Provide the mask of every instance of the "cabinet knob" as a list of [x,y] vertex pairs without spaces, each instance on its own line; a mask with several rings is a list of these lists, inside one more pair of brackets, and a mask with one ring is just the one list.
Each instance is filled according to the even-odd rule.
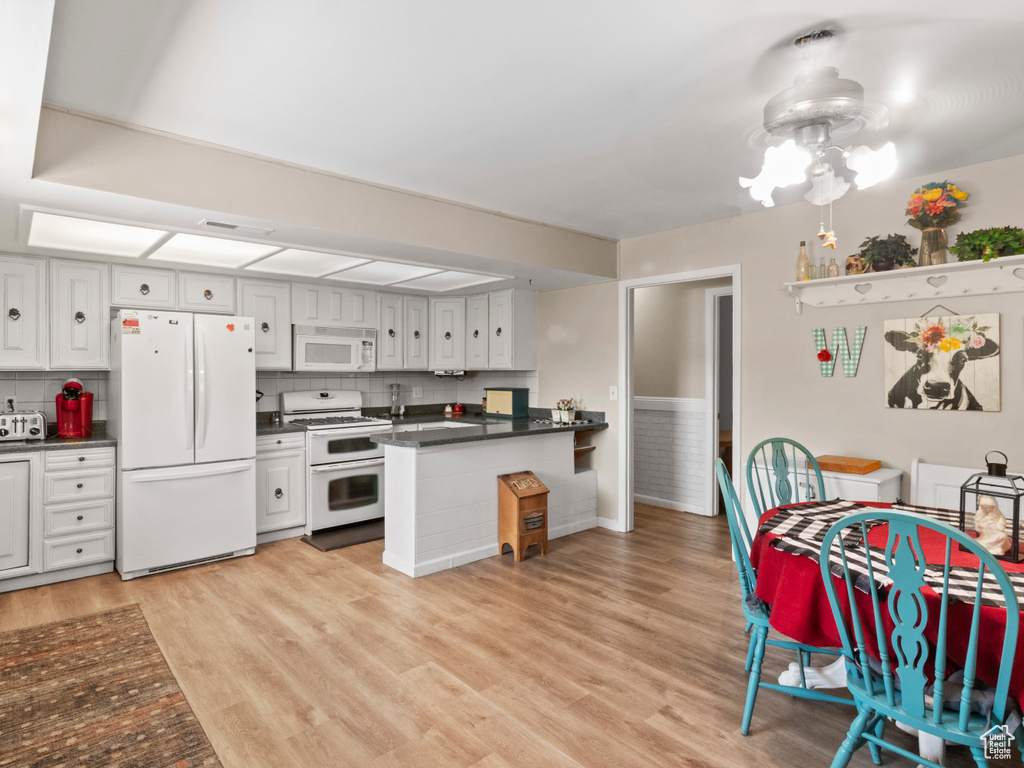
[[20,311],[16,308],[11,308],[8,313],[9,318],[15,321],[19,319],[21,315]]
[[389,337],[393,337],[392,338],[395,336],[395,332],[393,329],[389,329],[388,332]]
[[280,487],[275,490],[275,497],[279,499],[283,497],[283,491]]
[[84,462],[85,461],[85,457],[83,456],[78,457],[78,459],[80,462]]
[[261,330],[266,333],[270,331],[270,326],[267,322],[263,322],[261,325]]
[[83,549],[81,548],[77,548],[76,551],[77,554],[81,554],[83,551]]
[[140,294],[144,295],[148,295],[150,292],[150,288],[147,283],[142,283],[139,288]]
[[414,338],[419,339],[420,337],[420,333],[417,329],[415,332],[414,330]]
[[82,483],[78,483],[76,487],[79,489],[83,488],[84,487]]
[[444,337],[446,340],[450,340],[451,338],[451,334],[450,332],[446,332]]
[[76,311],[74,318],[77,323],[83,323],[86,319],[85,314],[81,311]]
[[203,295],[206,300],[212,300],[213,296],[213,294],[211,290],[207,289],[203,291]]
[[82,515],[78,515],[77,518],[77,520],[82,521],[84,518],[84,516]]
[[473,335],[474,338],[478,338],[479,334],[479,330],[474,330]]
[[499,326],[496,330],[496,336],[500,336],[502,332],[502,328],[500,327]]
[[277,444],[281,445],[283,441],[279,439],[278,441],[277,439]]

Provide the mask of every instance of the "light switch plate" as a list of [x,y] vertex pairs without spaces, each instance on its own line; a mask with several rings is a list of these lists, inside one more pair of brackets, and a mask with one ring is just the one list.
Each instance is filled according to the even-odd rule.
[[423,391],[422,387],[413,387],[413,398],[423,398]]
[[618,391],[617,390],[617,386],[609,386],[609,399],[613,401],[617,400]]
[[11,394],[4,394],[0,400],[0,411],[7,412],[12,412],[17,411],[17,399],[15,395]]

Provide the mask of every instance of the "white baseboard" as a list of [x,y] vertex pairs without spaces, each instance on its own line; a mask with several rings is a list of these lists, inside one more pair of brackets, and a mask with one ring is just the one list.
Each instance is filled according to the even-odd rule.
[[597,517],[597,527],[623,533],[627,531],[620,520],[601,517]]
[[638,494],[634,494],[634,501],[637,502],[671,509],[684,512],[705,516],[710,516],[704,505],[690,504],[691,503],[684,504],[678,501],[664,499]]
[[593,528],[599,526],[599,518],[595,515],[595,517],[557,526],[549,529],[548,536],[549,540],[557,538]]
[[305,534],[305,524],[295,527],[260,533],[257,534],[257,545],[264,544],[290,538],[299,537]]

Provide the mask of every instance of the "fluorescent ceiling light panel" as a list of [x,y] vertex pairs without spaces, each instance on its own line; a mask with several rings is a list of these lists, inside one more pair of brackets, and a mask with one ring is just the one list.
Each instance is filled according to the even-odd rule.
[[440,271],[438,268],[380,261],[375,261],[327,276],[330,279],[379,285],[387,285],[424,276]]
[[149,256],[149,260],[170,261],[218,267],[237,267],[280,250],[279,246],[179,233]]
[[126,257],[138,257],[168,235],[167,231],[159,230],[32,211],[27,245],[35,247]]
[[287,249],[247,266],[246,270],[311,277],[318,277],[350,267],[366,263],[370,259],[352,256],[295,249]]
[[400,287],[437,291],[444,291],[462,289],[473,286],[505,279],[505,277],[448,271],[439,273],[403,282]]

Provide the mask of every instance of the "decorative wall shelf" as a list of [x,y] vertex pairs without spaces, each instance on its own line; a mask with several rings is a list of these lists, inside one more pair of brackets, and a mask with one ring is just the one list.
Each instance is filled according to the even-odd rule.
[[785,287],[795,300],[796,313],[801,314],[804,303],[816,307],[840,306],[915,300],[947,299],[962,296],[1024,292],[1024,255],[995,258],[990,261],[955,262],[927,267],[917,267],[883,272],[787,283]]

